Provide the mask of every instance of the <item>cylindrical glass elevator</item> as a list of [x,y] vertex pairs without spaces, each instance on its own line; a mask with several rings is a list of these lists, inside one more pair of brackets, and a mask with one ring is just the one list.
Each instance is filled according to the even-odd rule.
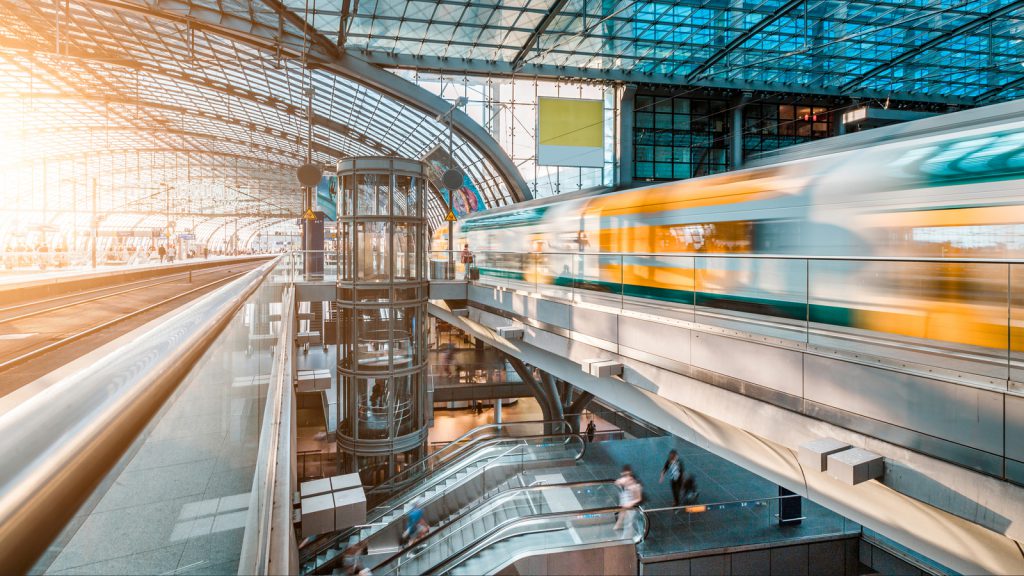
[[338,235],[338,420],[339,471],[359,472],[365,484],[378,484],[404,465],[422,458],[427,433],[426,342],[426,304],[428,296],[425,209],[426,183],[421,162],[394,158],[350,158],[339,162]]

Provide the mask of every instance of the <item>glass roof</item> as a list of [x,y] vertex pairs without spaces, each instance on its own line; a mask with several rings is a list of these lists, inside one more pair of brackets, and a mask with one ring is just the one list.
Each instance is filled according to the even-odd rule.
[[[312,160],[331,167],[343,156],[390,155],[419,158],[448,137],[446,126],[429,116],[337,74],[310,66],[292,52],[274,51],[180,19],[180,11],[169,10],[170,18],[155,13],[162,3],[89,1],[72,3],[22,0],[0,3],[0,167],[0,196],[6,205],[29,211],[48,205],[90,209],[91,186],[98,188],[99,210],[164,211],[167,199],[183,213],[208,212],[225,216],[294,218],[301,214],[302,201],[294,170],[311,154]],[[457,134],[453,143],[456,157],[473,178],[489,206],[511,202],[508,188],[489,161]],[[264,5],[245,28],[259,32],[262,19],[271,22],[283,45],[301,45],[301,30],[280,23]],[[221,14],[250,14],[252,3],[219,2]],[[437,222],[444,218],[442,209],[433,205],[430,214]],[[166,192],[150,199],[154,189]],[[45,198],[29,190],[45,190]]]
[[[140,217],[172,207],[188,217],[287,221],[299,215],[302,202],[293,170],[308,158],[329,166],[345,155],[392,155],[419,158],[449,138],[436,108],[381,82],[341,69],[349,55],[382,68],[443,72],[444,77],[581,79],[714,87],[974,105],[1024,96],[1024,0],[914,0],[910,1],[746,0],[627,1],[621,0],[361,0],[5,0],[0,11],[0,217],[14,209],[47,215],[58,207],[78,211],[91,209],[91,191],[97,189],[99,209]],[[454,156],[475,182],[488,206],[504,205],[526,193],[510,189],[508,157],[481,150],[479,136],[454,138]],[[436,201],[430,208],[431,219],[438,224],[445,214]]]
[[523,0],[512,2],[444,0],[362,0],[345,23],[343,36],[339,36],[337,12],[322,9],[308,19],[327,37],[364,52],[371,61],[382,65],[444,68],[451,71],[531,74],[798,92],[965,103],[1014,98],[1018,93],[1024,55],[1020,39],[1024,22],[1024,2],[1005,0],[918,0],[895,2],[880,0],[852,2],[829,0],[700,0],[666,1]]

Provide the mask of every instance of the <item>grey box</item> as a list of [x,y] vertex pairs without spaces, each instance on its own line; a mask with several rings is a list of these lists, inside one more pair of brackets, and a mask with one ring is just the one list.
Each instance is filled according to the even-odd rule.
[[326,370],[298,370],[296,380],[296,391],[302,393],[326,390],[330,390],[331,381],[330,372]]
[[469,310],[465,308],[458,308],[460,309],[456,309],[452,310],[453,315],[457,317],[469,317]]
[[356,473],[335,476],[330,478],[331,490],[336,491],[345,490],[355,488],[359,488],[362,486],[360,476]]
[[357,525],[362,524],[366,522],[366,499],[362,487],[333,492],[335,517],[334,521],[336,529],[343,529]]
[[850,448],[849,444],[840,441],[832,438],[822,438],[799,445],[798,460],[805,468],[820,472],[826,470],[828,466],[827,459],[828,456]]
[[303,499],[317,495],[327,493],[332,491],[331,479],[326,478],[319,479],[303,482],[300,485],[300,494]]
[[302,525],[302,536],[304,537],[336,531],[336,513],[333,493],[326,493],[307,498],[303,498],[300,505]]
[[524,331],[522,327],[514,326],[503,326],[496,329],[498,336],[508,339],[523,339]]
[[884,459],[879,455],[860,448],[851,448],[827,456],[827,471],[829,475],[848,484],[855,485],[873,479],[881,478],[884,471]]
[[593,376],[601,378],[615,376],[622,376],[623,366],[620,362],[609,360],[603,361],[590,363],[588,372]]

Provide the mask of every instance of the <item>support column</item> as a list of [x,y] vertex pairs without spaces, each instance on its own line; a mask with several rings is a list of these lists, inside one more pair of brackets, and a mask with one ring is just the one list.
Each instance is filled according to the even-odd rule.
[[618,159],[618,173],[617,186],[622,187],[631,187],[634,177],[634,108],[636,85],[628,84],[622,87],[622,93],[619,102],[619,124],[617,149]]
[[[531,389],[542,411],[543,419],[548,421],[555,420],[555,414],[551,406],[550,401],[544,388],[538,383],[524,363],[518,358],[509,355],[505,355],[506,359],[520,377],[523,382]],[[545,433],[550,433],[551,427],[549,424],[544,426]]]
[[742,165],[743,159],[743,140],[744,130],[743,111],[751,96],[750,92],[744,92],[737,101],[732,112],[730,158],[730,169],[733,170],[739,169]]

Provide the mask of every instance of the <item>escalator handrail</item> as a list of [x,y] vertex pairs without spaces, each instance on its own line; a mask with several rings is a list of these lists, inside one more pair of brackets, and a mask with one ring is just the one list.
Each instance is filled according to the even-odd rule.
[[[558,434],[515,436],[494,436],[482,437],[465,444],[467,448],[484,449],[503,442],[514,441],[520,439],[531,439],[547,437],[566,436],[565,444],[571,441],[573,437],[580,438],[583,448],[574,460],[579,460],[585,452],[586,446],[579,434],[563,433]],[[303,549],[300,563],[308,562],[313,557],[330,548],[340,541],[346,539],[354,532],[366,526],[362,525],[355,527],[351,527],[325,539],[315,546]],[[483,425],[473,429],[476,430],[492,426],[507,426],[511,424],[533,424],[556,423],[561,421],[522,421],[520,422],[504,423],[500,425]],[[409,500],[405,499],[401,503],[391,505],[383,513],[375,514],[371,521],[376,520],[386,515],[399,506],[403,505]],[[370,513],[377,510],[386,504],[391,500],[386,500],[367,512]],[[436,479],[442,481],[457,471],[457,469]],[[446,462],[443,466],[429,470],[425,476],[452,462]],[[465,437],[473,431],[465,433],[461,438]],[[460,453],[455,453],[450,458],[456,457]],[[571,426],[563,422],[570,430]],[[512,447],[517,448],[521,444],[517,444]],[[502,453],[497,459],[506,455]],[[458,438],[452,443],[459,442]],[[368,495],[373,489],[367,491]]]
[[[503,532],[518,524],[526,524],[544,522],[561,518],[576,518],[589,515],[601,515],[622,512],[624,508],[618,507],[604,507],[568,512],[554,512],[530,515],[510,519],[496,526],[488,533],[483,535],[475,540],[458,553],[441,561],[422,573],[425,574],[434,574],[442,571],[449,567],[453,567],[460,564],[466,559],[470,558],[488,546],[506,538]],[[550,528],[515,533],[513,536],[532,533],[552,531]],[[647,523],[647,516],[638,508],[645,523]],[[634,536],[634,543],[642,541],[642,537]],[[645,526],[643,534],[647,531]]]
[[514,488],[500,492],[476,506],[463,511],[459,515],[445,523],[437,526],[413,545],[402,548],[394,554],[378,563],[371,571],[377,572],[380,568],[407,553],[413,548],[422,544],[461,520],[470,515],[483,512],[485,513],[496,506],[522,493],[529,492],[531,493],[560,488],[569,489],[592,485],[614,485],[615,479],[593,480],[554,484],[537,484],[533,483],[529,486]]
[[[520,421],[484,424],[473,428],[441,448],[407,467],[388,480],[368,490],[367,495],[372,494],[386,486],[398,483],[399,478],[429,461],[437,458],[442,453],[454,448],[461,448],[448,457],[457,456],[462,450],[472,446],[475,442],[486,439],[501,437],[515,437],[495,435],[475,438],[466,443],[466,439],[482,431],[493,429],[499,430],[513,426],[529,424],[559,424],[565,426],[571,434],[573,429],[570,424],[563,420],[538,420],[536,421]],[[428,466],[427,471],[433,470],[437,466]]]
[[[565,437],[563,444],[567,444],[575,438],[580,441],[581,449],[574,459],[578,461],[586,451],[586,443],[580,434],[560,433],[558,434],[549,434],[529,435],[510,437],[497,437],[484,440],[477,448],[483,449],[506,442],[515,442],[509,450],[490,459],[493,462],[508,455],[513,450],[518,449],[523,446],[534,446],[522,441],[533,439]],[[401,502],[390,506],[382,513],[374,513],[374,521],[386,515],[417,496],[407,494],[404,498],[400,498]],[[435,484],[446,479],[471,464],[476,460],[462,461],[463,466],[454,468],[436,479]],[[375,507],[374,511],[387,503],[387,501],[379,506]]]

